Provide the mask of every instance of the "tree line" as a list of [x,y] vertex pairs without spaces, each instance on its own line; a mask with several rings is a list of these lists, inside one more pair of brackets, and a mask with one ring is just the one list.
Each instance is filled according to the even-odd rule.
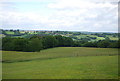
[[2,50],[13,51],[19,51],[32,52],[39,51],[43,49],[51,48],[56,47],[64,47],[69,46],[67,47],[73,46],[74,40],[73,42],[72,38],[62,36],[58,35],[59,36],[33,36],[29,38],[19,38],[5,37],[2,39]]
[[102,40],[91,42],[89,42],[85,40],[79,41],[75,41],[74,45],[75,43],[75,46],[80,47],[91,47],[104,48],[120,48],[120,40],[116,41],[115,39],[115,41],[111,40],[104,39],[106,40]]
[[77,41],[73,41],[72,38],[59,35],[53,36],[50,35],[46,36],[40,36],[34,35],[36,36],[33,36],[29,38],[20,38],[4,37],[2,40],[2,50],[13,51],[17,51],[32,52],[39,51],[43,49],[51,48],[56,47],[93,47],[108,48],[118,48],[120,47],[119,44],[120,46],[120,41],[118,41],[104,40],[93,42],[89,42],[85,40]]

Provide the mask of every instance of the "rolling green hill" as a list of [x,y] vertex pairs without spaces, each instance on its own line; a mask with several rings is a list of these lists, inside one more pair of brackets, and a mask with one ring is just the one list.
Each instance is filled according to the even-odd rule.
[[60,35],[68,37],[71,37],[72,39],[77,41],[82,40],[94,41],[103,40],[107,38],[109,38],[111,40],[118,40],[118,33],[107,33],[95,32],[97,33],[93,32],[78,32],[70,31],[72,32],[68,31],[41,31],[27,30],[1,30],[3,35],[7,36],[18,37],[28,38],[34,35]]
[[106,48],[94,48],[76,47],[61,47],[57,48],[54,48],[43,50],[40,52],[21,52],[9,51],[5,51],[1,52],[3,53],[3,79],[117,79],[118,77],[118,49]]

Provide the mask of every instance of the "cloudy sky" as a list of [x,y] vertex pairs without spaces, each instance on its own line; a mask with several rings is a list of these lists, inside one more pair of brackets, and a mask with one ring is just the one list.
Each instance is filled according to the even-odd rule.
[[80,31],[99,32],[117,32],[118,30],[118,4],[119,0],[0,0],[0,23],[1,21],[0,27],[4,29],[13,29],[32,30],[54,30],[73,31]]

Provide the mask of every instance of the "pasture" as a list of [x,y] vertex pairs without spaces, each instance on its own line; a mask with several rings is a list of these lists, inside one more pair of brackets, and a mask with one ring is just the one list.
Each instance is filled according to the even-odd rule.
[[2,52],[3,64],[3,79],[117,79],[118,77],[118,49],[108,48],[96,48],[78,47],[57,47],[59,48],[54,48],[43,50],[39,52],[22,52],[8,51],[4,51]]
[[6,31],[7,34],[14,34],[14,32],[10,31]]

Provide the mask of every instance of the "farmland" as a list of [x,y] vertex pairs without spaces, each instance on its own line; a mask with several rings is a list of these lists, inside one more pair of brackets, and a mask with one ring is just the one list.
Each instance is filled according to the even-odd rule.
[[110,48],[97,48],[79,47],[59,47],[55,48],[52,48],[43,50],[39,52],[25,52],[7,51],[2,51],[3,53],[3,57],[2,55],[3,61],[3,79],[117,79],[118,77],[118,49]]
[[8,36],[17,37],[28,38],[34,35],[43,35],[41,36],[46,35],[54,35],[52,36],[57,35],[59,35],[67,37],[71,37],[73,40],[77,41],[82,40],[93,41],[97,41],[107,39],[114,40],[118,40],[118,33],[111,33],[97,32],[81,32],[67,31],[44,31],[40,30],[42,31],[38,30],[40,31],[30,30],[1,30],[3,35]]

